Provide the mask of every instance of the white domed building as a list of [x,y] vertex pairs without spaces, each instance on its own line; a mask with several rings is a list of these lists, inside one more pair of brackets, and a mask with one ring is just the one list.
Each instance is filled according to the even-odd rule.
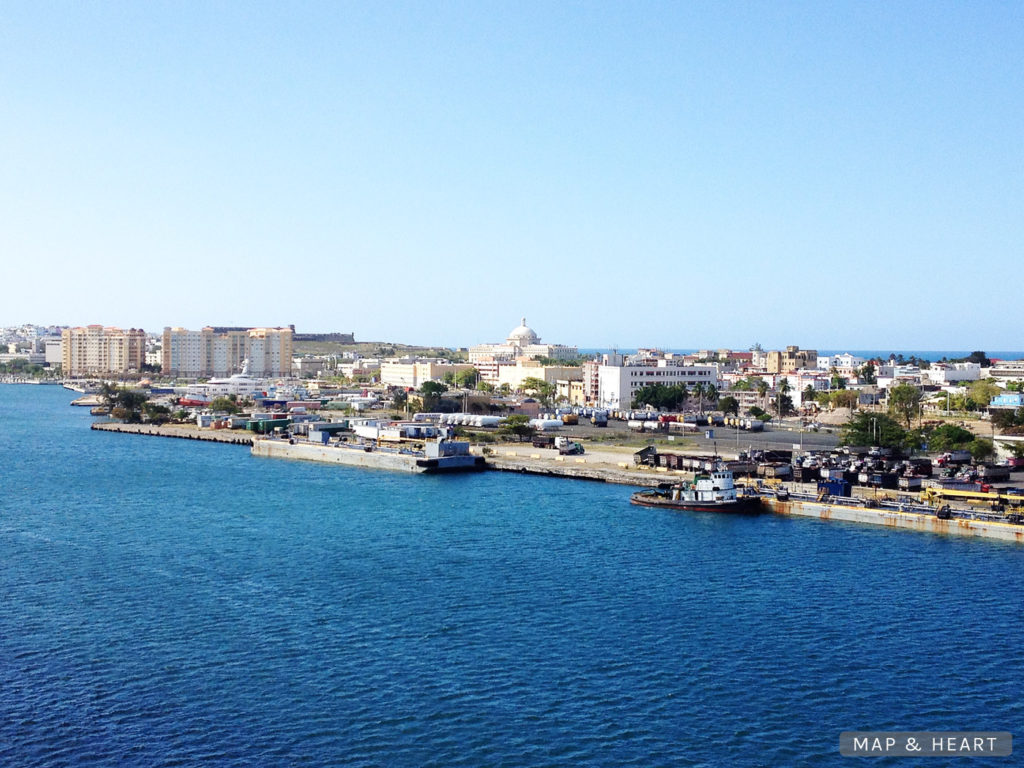
[[517,359],[526,358],[531,359],[543,357],[562,360],[577,358],[578,348],[555,344],[542,344],[539,335],[527,325],[525,316],[519,325],[510,332],[504,343],[475,345],[469,349],[469,363],[505,363],[510,364]]

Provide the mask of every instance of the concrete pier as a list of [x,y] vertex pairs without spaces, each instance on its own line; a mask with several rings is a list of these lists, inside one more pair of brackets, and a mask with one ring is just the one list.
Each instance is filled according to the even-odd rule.
[[96,422],[91,425],[91,429],[99,431],[115,432],[129,434],[187,439],[238,445],[252,446],[253,434],[245,431],[201,429],[193,425],[172,425],[130,424],[111,422]]
[[819,518],[823,520],[835,520],[943,534],[996,539],[1024,544],[1024,525],[962,518],[940,519],[934,515],[892,510],[794,500],[781,501],[773,498],[764,498],[761,502],[777,514]]

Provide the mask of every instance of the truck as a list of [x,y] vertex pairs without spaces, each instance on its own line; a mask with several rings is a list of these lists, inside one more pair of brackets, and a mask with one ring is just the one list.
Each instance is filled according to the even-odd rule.
[[935,466],[942,467],[950,465],[969,463],[972,459],[970,452],[966,450],[954,450],[942,454],[934,460]]
[[555,439],[555,446],[558,450],[560,455],[580,455],[584,454],[584,449],[581,443],[573,441],[569,438],[565,436],[557,436]]

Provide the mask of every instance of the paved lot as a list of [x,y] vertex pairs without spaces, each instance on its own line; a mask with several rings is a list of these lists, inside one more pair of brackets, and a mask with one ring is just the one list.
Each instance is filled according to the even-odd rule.
[[607,428],[598,428],[588,424],[564,427],[553,433],[570,436],[583,442],[588,450],[600,450],[603,443],[615,443],[628,445],[633,452],[648,444],[654,444],[662,451],[674,451],[710,454],[716,451],[724,455],[732,455],[750,449],[778,449],[791,450],[794,445],[803,446],[805,450],[828,450],[838,445],[838,432],[791,431],[787,429],[772,429],[762,432],[751,432],[724,427],[713,427],[714,437],[709,439],[704,436],[704,430],[674,435],[659,433],[637,433],[626,429],[624,422],[611,421]]

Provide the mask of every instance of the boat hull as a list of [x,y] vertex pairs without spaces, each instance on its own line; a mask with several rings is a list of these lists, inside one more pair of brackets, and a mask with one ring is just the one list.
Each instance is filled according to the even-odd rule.
[[665,496],[650,492],[639,492],[631,496],[631,503],[639,506],[677,510],[726,513],[757,513],[763,510],[760,498],[756,497],[741,497],[734,501],[720,502],[673,500]]

